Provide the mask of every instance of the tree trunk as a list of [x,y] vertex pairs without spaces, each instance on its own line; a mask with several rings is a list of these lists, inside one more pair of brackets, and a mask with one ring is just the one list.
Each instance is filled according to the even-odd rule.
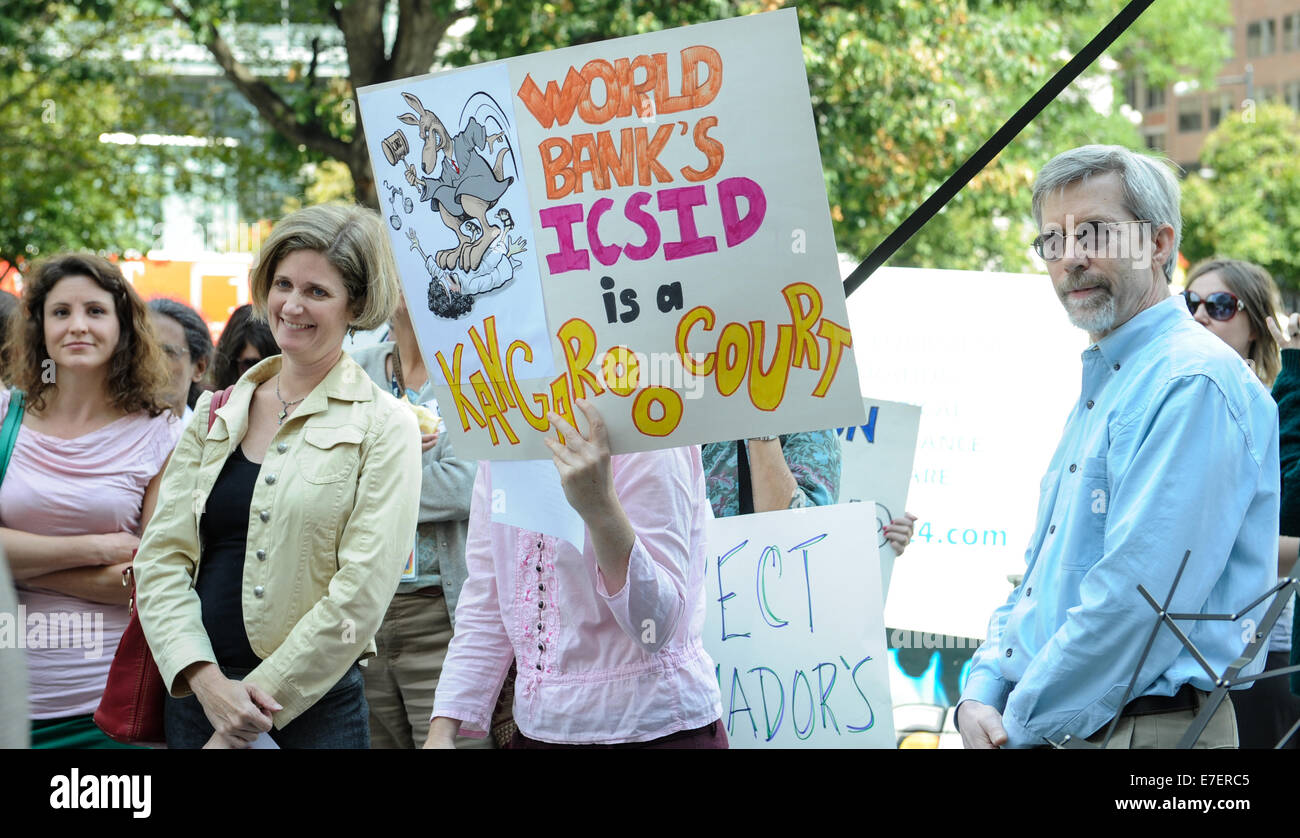
[[373,209],[380,208],[375,178],[366,144],[365,134],[359,129],[348,149],[348,154],[345,162],[349,169],[354,183],[355,196],[358,203]]

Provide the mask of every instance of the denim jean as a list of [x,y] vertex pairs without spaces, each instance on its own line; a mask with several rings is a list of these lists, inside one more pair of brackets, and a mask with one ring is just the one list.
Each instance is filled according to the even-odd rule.
[[[282,729],[272,728],[268,733],[281,749],[368,749],[370,745],[368,705],[365,698],[362,673],[355,663],[345,674],[322,698]],[[196,696],[191,695],[181,699],[167,698],[164,716],[167,745],[174,749],[197,749],[206,744],[215,731]],[[229,667],[220,667],[227,678],[239,681],[251,671]]]

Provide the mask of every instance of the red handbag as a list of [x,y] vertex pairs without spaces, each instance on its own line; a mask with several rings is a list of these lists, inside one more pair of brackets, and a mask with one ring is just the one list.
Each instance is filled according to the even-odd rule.
[[[127,568],[123,573],[123,585],[131,584],[130,616],[111,664],[105,690],[92,720],[111,739],[128,744],[154,745],[165,743],[163,712],[167,691],[143,631],[135,605],[136,591],[132,568]],[[209,431],[215,420],[216,410],[226,402],[234,386],[212,394],[208,422]]]

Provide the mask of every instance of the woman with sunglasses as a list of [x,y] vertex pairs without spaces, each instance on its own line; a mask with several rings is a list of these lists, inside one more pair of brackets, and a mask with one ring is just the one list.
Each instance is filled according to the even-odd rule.
[[[1300,515],[1293,516],[1296,526],[1287,527],[1288,499],[1294,507],[1300,506],[1298,461],[1300,457],[1300,404],[1289,405],[1285,393],[1300,402],[1300,353],[1292,349],[1283,355],[1279,351],[1279,338],[1287,340],[1279,330],[1273,313],[1281,309],[1279,293],[1273,279],[1260,267],[1240,260],[1214,259],[1196,264],[1189,273],[1184,297],[1194,318],[1224,341],[1244,359],[1266,387],[1271,386],[1280,408],[1280,454],[1282,466],[1282,533],[1300,533]],[[1248,690],[1234,691],[1232,699],[1238,725],[1241,749],[1272,748],[1300,715],[1300,700],[1291,694],[1281,678],[1257,680]],[[1287,666],[1289,662],[1294,605],[1292,601],[1280,617],[1269,639],[1266,670]],[[1279,573],[1290,572],[1300,539],[1283,535],[1279,544]],[[1285,360],[1297,369],[1289,375],[1278,376]],[[1286,747],[1297,748],[1300,744],[1294,736]],[[1289,464],[1294,473],[1289,486],[1286,475]]]
[[232,312],[222,332],[216,347],[212,368],[212,384],[218,392],[232,385],[250,369],[265,358],[280,354],[280,349],[268,325],[254,316],[252,304],[244,304]]

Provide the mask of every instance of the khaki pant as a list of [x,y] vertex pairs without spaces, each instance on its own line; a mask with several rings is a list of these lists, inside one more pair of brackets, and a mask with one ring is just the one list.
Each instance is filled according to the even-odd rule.
[[[1128,716],[1121,719],[1108,745],[1107,749],[1172,749],[1177,748],[1209,694],[1197,690],[1199,698],[1198,710],[1185,710],[1138,716]],[[1238,747],[1238,735],[1235,715],[1230,698],[1226,697],[1195,743],[1195,749],[1234,749]],[[1089,742],[1100,744],[1104,740],[1110,725],[1109,721],[1105,726],[1088,738]]]
[[[421,749],[427,737],[436,689],[453,632],[445,598],[441,595],[399,594],[394,596],[376,637],[377,655],[364,666],[365,692],[370,709],[371,748]],[[494,748],[493,736],[480,738],[456,737],[456,748]],[[507,699],[504,706],[499,702],[493,721],[494,727],[504,718],[509,718],[510,703]]]

